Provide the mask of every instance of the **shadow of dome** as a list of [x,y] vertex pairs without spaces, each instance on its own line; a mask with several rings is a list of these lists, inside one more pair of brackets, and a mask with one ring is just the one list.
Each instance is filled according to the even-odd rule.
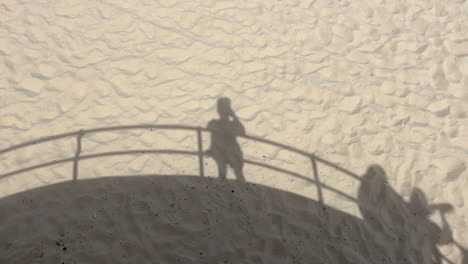
[[376,240],[360,219],[329,207],[323,207],[316,201],[284,191],[254,184],[215,178],[204,178],[192,176],[133,176],[129,177],[110,177],[55,184],[6,197],[0,200],[0,263],[213,263],[392,263],[384,258],[389,251]]

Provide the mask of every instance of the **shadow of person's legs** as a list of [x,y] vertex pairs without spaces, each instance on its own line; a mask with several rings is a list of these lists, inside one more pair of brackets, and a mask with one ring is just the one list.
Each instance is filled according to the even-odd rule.
[[240,181],[245,182],[245,178],[243,174],[243,166],[244,164],[242,152],[240,150],[240,146],[237,148],[233,148],[235,149],[231,151],[231,153],[228,157],[228,162],[229,166],[233,169],[236,180]]
[[218,177],[222,179],[226,179],[227,175],[227,162],[223,159],[218,157],[218,158],[215,159],[218,169]]
[[240,181],[245,182],[245,178],[243,174],[242,167],[243,167],[242,164],[241,165],[235,166],[233,168],[236,179]]

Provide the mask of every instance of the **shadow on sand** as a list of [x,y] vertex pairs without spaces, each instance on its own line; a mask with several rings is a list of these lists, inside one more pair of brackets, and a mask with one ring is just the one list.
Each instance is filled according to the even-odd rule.
[[[424,246],[414,247],[405,243],[421,237],[420,230],[414,230],[393,224],[394,233],[387,234],[368,222],[372,217],[367,217],[363,220],[327,206],[323,207],[319,202],[284,191],[240,181],[182,175],[178,176],[145,176],[108,177],[55,184],[16,194],[0,200],[0,215],[3,220],[0,230],[0,263],[213,263],[360,263],[439,263],[435,261],[425,262],[416,262],[424,253],[431,257],[434,252],[422,252]],[[394,211],[392,222],[398,211]]]
[[[1,154],[39,143],[66,137],[77,137],[76,156],[0,174],[0,179],[55,164],[73,162],[73,181],[46,186],[0,199],[0,263],[241,263],[354,263],[358,264],[383,263],[440,264],[444,260],[451,264],[438,250],[437,245],[455,243],[465,255],[467,251],[454,241],[444,214],[454,209],[448,204],[429,204],[421,190],[415,188],[408,203],[387,183],[385,171],[377,165],[370,166],[365,175],[360,176],[314,155],[283,144],[246,135],[244,127],[234,113],[227,98],[220,98],[216,107],[220,118],[210,121],[207,128],[171,125],[142,125],[93,129],[53,136],[17,145],[0,151]],[[78,180],[78,162],[83,159],[140,153],[196,155],[199,159],[200,174],[169,176],[160,175],[109,177],[90,180]],[[81,140],[85,134],[124,129],[154,129],[190,130],[197,133],[199,151],[163,150],[131,150],[85,155],[81,155]],[[313,179],[290,171],[257,162],[244,160],[237,137],[242,137],[282,148],[309,157],[312,163]],[[315,184],[319,195],[319,202],[287,192],[246,182],[242,170],[244,163],[260,166],[297,177]],[[317,161],[360,181],[357,198],[351,197],[330,186],[320,183],[317,170]],[[357,203],[364,219],[355,217],[327,206],[322,199],[321,188],[336,192]],[[214,159],[218,167],[218,178],[204,178],[203,158],[206,154]],[[205,151],[202,146],[201,132],[211,132],[211,146]],[[431,222],[428,217],[437,211],[441,216],[442,228]],[[226,180],[227,165],[233,169],[236,181]],[[468,264],[466,254],[462,264]]]

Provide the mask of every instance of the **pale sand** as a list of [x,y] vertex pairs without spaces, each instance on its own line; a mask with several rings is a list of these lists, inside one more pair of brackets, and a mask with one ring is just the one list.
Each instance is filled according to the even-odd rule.
[[[395,191],[387,207],[410,208],[410,196],[417,187],[430,204],[445,204],[453,209],[444,213],[456,242],[468,248],[468,211],[464,202],[468,200],[468,118],[468,1],[344,1],[139,1],[66,1],[62,2],[5,0],[0,3],[0,149],[47,136],[102,127],[144,124],[168,124],[205,127],[216,115],[216,100],[223,96],[228,97],[247,134],[270,140],[317,155],[358,175],[363,175],[371,164],[380,164],[388,176],[388,190]],[[33,225],[37,220],[24,208],[13,211],[2,207],[20,192],[71,180],[73,176],[73,161],[11,175],[0,179],[0,236],[0,256],[10,258],[10,263],[35,263],[20,258],[38,248],[30,245],[50,235],[45,227],[29,240],[10,228],[17,218],[23,226]],[[290,192],[317,201],[320,197],[313,183],[292,175],[315,179],[311,161],[305,157],[252,140],[238,139],[245,159],[274,166],[284,170],[271,170],[246,163],[243,170],[247,181]],[[155,153],[94,158],[79,161],[78,179],[125,175],[170,174],[199,175],[199,163],[197,155],[166,155]],[[171,149],[197,151],[197,132],[184,130],[156,131],[142,129],[110,131],[84,135],[80,155],[136,149]],[[77,138],[67,137],[0,154],[2,176],[15,170],[75,156]],[[326,189],[321,189],[325,204],[354,219],[357,224],[369,224],[356,202],[360,181],[319,162],[317,166],[319,181],[348,195],[350,199]],[[453,243],[438,243],[439,251],[453,263],[461,263],[461,250]],[[51,207],[50,214],[43,207],[40,212],[58,226],[67,226],[70,219],[84,216],[62,212],[63,221],[57,220],[57,207]],[[95,254],[105,254],[107,239],[99,236],[87,241]],[[298,253],[288,248],[283,257],[297,256],[304,263],[314,263],[306,256],[319,256],[318,252]],[[257,259],[243,258],[252,263],[271,263],[272,251],[266,246]],[[205,176],[216,177],[217,169],[213,159],[205,157]],[[155,243],[174,242],[172,235],[163,233],[145,238]],[[64,257],[51,249],[54,245],[43,245],[45,258]],[[381,211],[376,212],[387,225],[403,226]],[[218,242],[190,237],[214,251]],[[241,239],[230,246],[249,252],[249,244]],[[435,211],[428,216],[436,225],[443,226],[439,213]],[[124,197],[131,196],[124,187],[115,186],[115,192]],[[151,252],[151,242],[140,241],[141,250]],[[202,133],[203,148],[209,147],[209,133]],[[266,216],[260,220],[267,225],[277,220]],[[386,241],[384,228],[373,233]],[[122,221],[136,213],[123,210]],[[423,230],[401,229],[401,232],[427,233]],[[129,251],[128,264],[139,257]],[[396,215],[405,215],[412,210],[402,209]],[[240,191],[241,195],[250,196],[252,190]],[[268,240],[260,235],[248,239]],[[187,262],[200,260],[187,256]],[[279,198],[266,204],[281,203]],[[244,209],[256,217],[255,210]],[[123,237],[133,231],[123,230]],[[97,197],[89,196],[100,206]],[[228,178],[233,179],[233,172],[229,171]],[[80,194],[71,192],[78,200]],[[290,259],[281,263],[295,263]],[[360,201],[373,201],[371,197]],[[283,204],[282,209],[292,206]]]

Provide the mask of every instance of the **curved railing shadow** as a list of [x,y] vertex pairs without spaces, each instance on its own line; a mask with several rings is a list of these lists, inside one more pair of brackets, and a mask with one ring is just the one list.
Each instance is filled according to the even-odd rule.
[[[69,162],[73,162],[73,180],[78,180],[79,161],[89,159],[101,157],[147,153],[156,154],[177,154],[198,156],[199,164],[199,175],[204,178],[204,164],[203,159],[207,154],[203,152],[202,132],[213,132],[213,130],[206,128],[193,126],[175,125],[144,125],[135,125],[106,127],[84,130],[49,136],[19,144],[0,150],[0,155],[30,146],[46,142],[72,137],[76,137],[76,149],[75,156],[58,160],[55,160],[32,166],[8,172],[0,175],[0,179],[33,170],[55,165]],[[150,150],[146,149],[123,151],[116,151],[85,155],[81,155],[82,149],[82,140],[84,136],[91,134],[103,132],[127,130],[138,130],[136,129],[155,130],[183,130],[196,132],[197,138],[198,151],[171,150],[165,149],[156,149]],[[314,177],[313,179],[289,170],[284,169],[256,161],[244,160],[245,163],[277,171],[307,181],[316,185],[319,202],[323,204],[323,199],[322,188],[336,193],[356,203],[355,198],[331,186],[321,183],[318,173],[317,164],[318,162],[342,172],[346,175],[357,180],[361,180],[358,175],[332,162],[328,161],[313,154],[284,144],[254,136],[244,135],[239,136],[239,137],[277,147],[300,155],[308,158],[311,162]]]
[[[204,157],[208,155],[203,149],[202,132],[208,132],[213,133],[212,129],[194,126],[174,125],[144,125],[116,126],[98,128],[78,131],[45,137],[12,146],[0,151],[1,155],[26,147],[65,138],[76,138],[76,147],[75,156],[52,161],[8,172],[0,175],[0,179],[6,178],[14,175],[46,167],[69,162],[73,162],[72,180],[77,182],[79,174],[79,161],[101,157],[147,153],[150,154],[172,154],[197,156],[199,164],[199,176],[204,178]],[[127,130],[139,130],[137,129],[153,130],[182,130],[196,132],[198,150],[194,151],[166,149],[142,149],[122,151],[115,151],[83,155],[81,153],[83,148],[82,141],[86,135],[103,132]],[[310,160],[313,173],[313,178],[285,169],[255,161],[247,160],[242,160],[245,163],[280,172],[302,180],[304,180],[315,185],[317,189],[318,199],[318,203],[325,209],[322,189],[328,190],[340,195],[353,202],[359,205],[359,200],[327,184],[321,183],[318,171],[317,164],[320,163],[343,173],[353,179],[362,182],[361,177],[354,173],[332,162],[319,157],[316,155],[284,144],[254,136],[244,135],[239,135],[238,137],[273,146],[304,156]],[[449,260],[442,256],[447,262],[452,263]]]

